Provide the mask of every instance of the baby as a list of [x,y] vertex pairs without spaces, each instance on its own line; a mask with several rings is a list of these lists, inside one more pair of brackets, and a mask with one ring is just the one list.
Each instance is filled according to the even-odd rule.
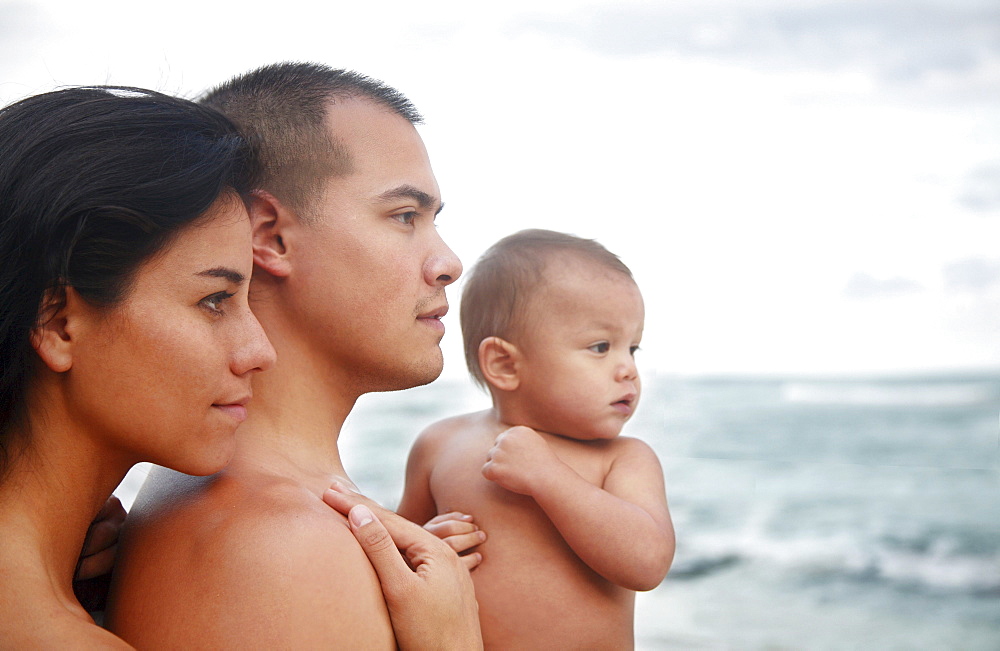
[[634,591],[654,589],[664,579],[674,556],[674,536],[660,463],[647,443],[618,435],[639,404],[640,382],[634,357],[643,333],[645,305],[628,268],[617,257],[592,240],[544,230],[526,230],[502,239],[484,254],[467,278],[460,309],[467,364],[474,378],[491,393],[493,408],[436,422],[420,434],[410,454],[400,513],[416,523],[453,511],[471,514],[489,537],[479,548],[484,560],[473,573],[485,646],[505,649],[628,648],[633,646]]

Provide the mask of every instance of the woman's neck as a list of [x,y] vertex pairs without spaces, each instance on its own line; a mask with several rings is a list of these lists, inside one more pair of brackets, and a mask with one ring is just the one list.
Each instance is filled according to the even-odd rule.
[[129,468],[129,464],[110,458],[88,444],[86,437],[70,427],[61,427],[50,423],[43,428],[35,426],[24,450],[13,458],[0,486],[0,528],[4,533],[3,565],[17,564],[19,575],[48,583],[57,597],[71,610],[80,609],[72,592],[72,581],[89,525]]

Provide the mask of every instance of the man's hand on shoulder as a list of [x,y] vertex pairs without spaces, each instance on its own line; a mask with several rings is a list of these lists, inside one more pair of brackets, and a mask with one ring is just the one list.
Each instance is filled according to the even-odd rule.
[[110,574],[113,569],[118,540],[126,515],[126,511],[117,497],[112,495],[107,500],[88,529],[74,578],[74,591],[82,606],[89,611],[104,610],[110,579]]

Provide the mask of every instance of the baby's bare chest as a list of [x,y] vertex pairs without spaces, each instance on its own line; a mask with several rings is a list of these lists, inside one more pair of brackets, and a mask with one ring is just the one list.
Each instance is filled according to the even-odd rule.
[[[491,524],[496,528],[518,528],[529,527],[539,532],[548,530],[548,518],[532,498],[505,489],[484,477],[482,471],[496,437],[495,433],[455,437],[440,453],[430,474],[430,489],[439,513],[457,511],[473,515],[482,525]],[[549,441],[549,447],[560,464],[567,466],[582,479],[595,486],[602,486],[608,467],[608,451],[575,441]]]

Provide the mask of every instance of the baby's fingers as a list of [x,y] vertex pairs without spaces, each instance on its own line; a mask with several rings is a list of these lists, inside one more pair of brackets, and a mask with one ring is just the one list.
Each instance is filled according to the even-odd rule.
[[427,524],[434,524],[451,520],[467,522],[472,522],[474,518],[471,515],[455,511],[444,513],[437,515],[429,520],[428,520]]
[[467,533],[443,537],[442,540],[453,550],[460,555],[474,548],[486,540],[486,535],[481,529]]
[[423,527],[427,531],[442,539],[451,536],[471,533],[478,530],[478,526],[471,521],[471,516],[458,513],[449,513],[436,516],[427,522]]
[[476,568],[482,561],[482,554],[478,553],[472,553],[460,557],[462,561],[465,566],[470,572]]

